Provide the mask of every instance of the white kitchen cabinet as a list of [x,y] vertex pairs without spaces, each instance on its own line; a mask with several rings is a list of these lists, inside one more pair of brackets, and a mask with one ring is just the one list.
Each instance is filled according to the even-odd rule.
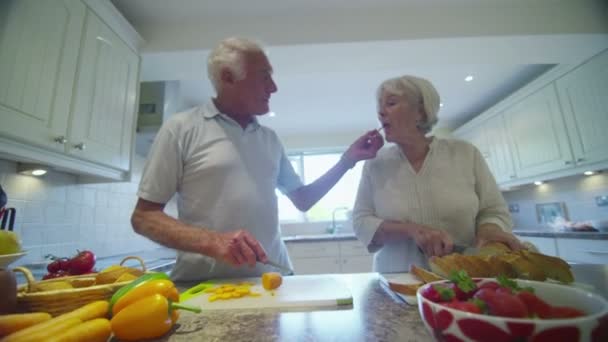
[[312,274],[335,273],[358,273],[371,272],[373,264],[373,257],[359,241],[349,240],[345,241],[300,242],[291,242],[286,244],[296,274]]
[[336,274],[341,272],[340,262],[339,258],[293,258],[292,261],[295,274],[299,275],[314,274],[324,274],[331,273]]
[[2,0],[0,4],[0,69],[0,134],[16,141],[43,147],[49,149],[64,152],[70,108],[86,6],[77,0]]
[[136,110],[139,61],[136,51],[141,39],[109,1],[79,0],[0,0],[0,153],[6,159],[41,163],[78,174],[121,180],[127,179],[130,172]]
[[608,264],[608,240],[575,239],[565,238],[559,238],[557,241],[557,248],[559,257],[569,262],[577,263]]
[[484,122],[483,129],[485,132],[489,153],[489,166],[497,182],[500,183],[512,180],[516,178],[516,175],[506,132],[503,113],[490,117],[490,118]]
[[573,158],[570,148],[568,138],[559,103],[555,86],[552,84],[530,95],[521,101],[505,110],[504,115],[512,151],[515,170],[518,177],[527,177],[540,175],[563,169],[573,165]]
[[533,244],[539,251],[541,253],[547,255],[554,256],[558,256],[557,243],[556,239],[551,237],[537,237],[521,236],[517,236],[519,240],[529,242]]
[[504,119],[502,114],[498,114],[462,131],[457,131],[453,134],[459,138],[472,143],[480,152],[493,175],[498,183],[505,182],[516,178],[515,172],[509,147],[504,125]]
[[293,266],[295,274],[312,274],[335,273],[340,273],[340,255],[338,243],[333,241],[325,241],[321,242],[295,242],[286,244]]
[[129,170],[136,109],[137,87],[139,56],[127,46],[111,28],[107,25],[91,10],[86,11],[85,29],[78,67],[78,75],[74,95],[74,103],[68,137],[69,153],[96,162],[123,170]]
[[603,53],[575,69],[556,81],[560,102],[562,107],[571,144],[577,165],[584,165],[608,160],[608,153],[606,132],[608,132],[608,49]]
[[373,255],[368,252],[366,247],[358,240],[352,241],[339,241],[340,249],[340,261],[341,273],[361,273],[372,272],[373,264]]

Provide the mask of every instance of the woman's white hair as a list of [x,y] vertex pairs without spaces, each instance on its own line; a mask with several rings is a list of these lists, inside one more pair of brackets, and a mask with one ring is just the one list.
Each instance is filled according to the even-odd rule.
[[248,54],[255,53],[265,53],[258,43],[245,38],[235,37],[231,37],[221,41],[218,46],[211,51],[208,57],[207,66],[208,76],[216,91],[219,91],[221,87],[221,71],[226,68],[230,70],[238,81],[246,77],[245,64],[245,58]]
[[412,105],[418,105],[424,110],[425,116],[424,121],[419,123],[417,127],[424,133],[429,133],[438,121],[438,113],[440,106],[440,97],[436,89],[431,82],[425,79],[409,75],[403,76],[386,80],[379,86],[377,93],[378,104],[380,102],[383,91],[384,92],[403,97]]

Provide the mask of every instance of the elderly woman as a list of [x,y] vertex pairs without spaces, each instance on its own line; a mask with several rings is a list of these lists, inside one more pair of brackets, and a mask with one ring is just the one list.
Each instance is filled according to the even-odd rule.
[[378,89],[378,113],[387,141],[396,144],[381,151],[375,159],[366,162],[359,187],[353,215],[356,234],[371,252],[377,252],[374,261],[374,270],[378,272],[407,272],[411,264],[427,266],[427,257],[451,254],[455,245],[470,246],[479,246],[496,241],[505,243],[513,249],[521,249],[522,245],[510,231],[512,223],[506,204],[489,169],[479,151],[472,145],[464,141],[443,139],[426,136],[436,123],[440,100],[438,92],[428,80],[412,76],[405,76],[384,81]]

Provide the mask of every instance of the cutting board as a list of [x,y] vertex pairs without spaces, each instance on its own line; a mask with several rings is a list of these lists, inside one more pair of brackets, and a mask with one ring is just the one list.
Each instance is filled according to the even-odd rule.
[[417,277],[412,274],[408,273],[392,273],[387,274],[381,274],[380,281],[387,291],[389,291],[406,302],[408,304],[413,305],[417,305],[417,301],[416,296],[411,296],[407,295],[397,292],[391,290],[388,283],[389,281],[393,283],[404,284],[411,284],[422,283]]
[[260,278],[231,279],[205,282],[205,284],[219,285],[229,283],[249,282],[255,284],[251,287],[251,291],[261,293],[259,297],[245,297],[209,302],[208,298],[211,294],[202,292],[183,301],[184,304],[197,306],[204,310],[221,310],[275,308],[322,308],[337,307],[341,305],[351,305],[353,301],[352,295],[348,287],[334,276],[328,275],[303,275],[299,276],[284,276],[282,285],[277,289],[270,291],[263,289]]

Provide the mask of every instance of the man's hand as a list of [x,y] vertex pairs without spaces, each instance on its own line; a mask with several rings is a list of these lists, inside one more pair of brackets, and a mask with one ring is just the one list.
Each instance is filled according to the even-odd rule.
[[243,230],[238,230],[238,231],[222,233],[216,233],[216,238],[212,245],[210,256],[235,266],[240,266],[246,264],[253,268],[258,260],[259,261],[265,264],[268,260],[267,256],[261,244],[247,231]]
[[362,160],[371,159],[375,157],[379,149],[383,146],[384,142],[383,138],[377,130],[369,131],[357,139],[348,149],[344,154],[343,158],[353,163],[353,167],[356,162]]
[[422,225],[417,225],[412,234],[413,239],[419,248],[427,257],[436,256],[442,256],[451,253],[453,249],[453,240],[445,231]]
[[512,234],[508,232],[503,231],[500,227],[494,224],[483,224],[477,229],[476,240],[476,247],[482,247],[491,242],[500,242],[506,244],[511,249],[516,251],[524,248],[524,245]]

